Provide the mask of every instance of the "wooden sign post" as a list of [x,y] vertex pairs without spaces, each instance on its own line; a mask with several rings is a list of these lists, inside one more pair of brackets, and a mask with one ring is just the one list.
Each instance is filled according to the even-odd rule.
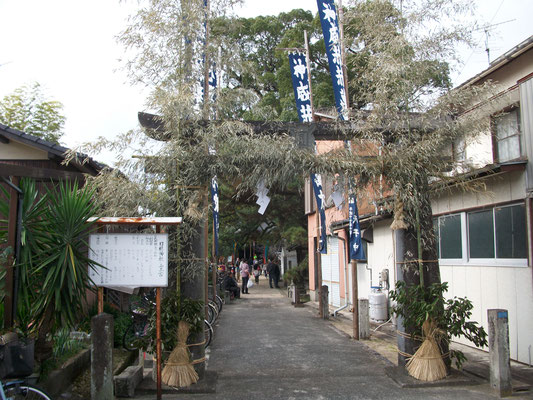
[[98,312],[103,313],[103,286],[118,287],[122,286],[149,287],[156,287],[156,337],[157,377],[157,400],[162,399],[161,375],[161,287],[168,287],[168,234],[160,233],[162,225],[177,225],[183,222],[181,217],[169,218],[131,218],[118,217],[114,218],[97,218],[89,219],[99,225],[154,225],[156,229],[156,234],[98,233],[90,236],[90,258],[107,268],[98,267],[90,272],[91,279],[98,285]]

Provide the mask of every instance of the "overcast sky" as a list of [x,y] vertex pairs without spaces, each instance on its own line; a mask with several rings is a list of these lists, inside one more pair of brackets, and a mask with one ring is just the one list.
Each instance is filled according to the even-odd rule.
[[[2,18],[0,25],[0,99],[16,88],[31,82],[38,82],[43,86],[48,97],[64,103],[64,114],[67,118],[62,144],[72,147],[100,136],[112,137],[137,126],[137,112],[144,109],[144,95],[140,88],[130,86],[118,60],[122,55],[122,49],[113,38],[126,26],[126,18],[134,9],[136,1],[100,0],[0,0],[0,14]],[[491,28],[488,42],[492,60],[521,42],[533,34],[533,0],[477,0],[480,18],[490,24],[500,24]],[[316,0],[247,0],[245,8],[236,11],[241,16],[250,17],[258,15],[276,14],[300,7],[317,12]],[[467,63],[460,76],[454,76],[454,82],[458,84],[488,67],[485,49],[485,35],[481,30],[478,35],[480,47],[477,51],[464,53],[464,58]]]

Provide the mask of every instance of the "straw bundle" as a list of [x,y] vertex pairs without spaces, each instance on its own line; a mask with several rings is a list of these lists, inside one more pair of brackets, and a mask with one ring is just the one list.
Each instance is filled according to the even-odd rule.
[[190,328],[188,323],[184,321],[180,321],[178,324],[178,343],[170,355],[168,361],[163,369],[161,378],[163,383],[169,386],[180,387],[186,387],[197,382],[199,378],[190,360],[190,355],[186,343]]
[[419,380],[426,381],[435,381],[446,377],[447,373],[445,364],[442,358],[440,350],[435,338],[442,332],[437,328],[436,323],[432,320],[426,320],[422,327],[425,339],[419,348],[406,364],[406,369],[411,376]]
[[396,200],[395,202],[394,219],[390,227],[392,231],[393,230],[407,229],[409,227],[408,226],[404,219],[405,219],[404,208],[403,202],[397,199]]

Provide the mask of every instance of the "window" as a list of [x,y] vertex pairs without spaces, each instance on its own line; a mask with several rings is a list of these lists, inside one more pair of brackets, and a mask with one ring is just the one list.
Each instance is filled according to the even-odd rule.
[[444,216],[438,218],[437,235],[439,239],[439,258],[450,259],[462,259],[461,226],[461,218],[460,213],[456,215]]
[[521,143],[520,120],[519,108],[513,108],[513,109],[493,119],[497,161],[500,162],[504,162],[520,158],[521,156]]
[[363,249],[364,254],[366,259],[358,260],[359,263],[366,263],[368,259],[368,242],[362,238],[361,242]]
[[493,212],[492,210],[488,211],[484,211],[468,213],[468,222],[469,254],[470,258],[495,258],[494,243],[494,235]]
[[438,252],[439,258],[443,264],[464,264],[509,265],[514,266],[527,265],[528,250],[525,203],[520,203],[475,211],[443,216],[434,219],[434,227],[438,245]]
[[527,253],[526,216],[525,204],[515,206],[495,208],[496,235],[496,253],[498,258],[527,258]]

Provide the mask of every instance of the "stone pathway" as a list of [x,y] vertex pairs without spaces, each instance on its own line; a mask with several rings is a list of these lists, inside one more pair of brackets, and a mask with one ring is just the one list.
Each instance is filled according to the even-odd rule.
[[[485,399],[494,398],[487,383],[470,386],[455,386],[408,388],[401,388],[386,374],[386,369],[394,367],[388,360],[361,342],[352,341],[328,322],[318,318],[313,307],[293,308],[283,289],[270,289],[266,280],[262,277],[259,285],[255,285],[247,295],[226,305],[216,326],[214,343],[210,347],[207,369],[211,377],[215,376],[214,393],[203,393],[189,394],[185,393],[165,394],[162,399],[229,399],[233,400],[244,399],[392,399]],[[155,393],[135,397],[139,399],[155,399]]]

